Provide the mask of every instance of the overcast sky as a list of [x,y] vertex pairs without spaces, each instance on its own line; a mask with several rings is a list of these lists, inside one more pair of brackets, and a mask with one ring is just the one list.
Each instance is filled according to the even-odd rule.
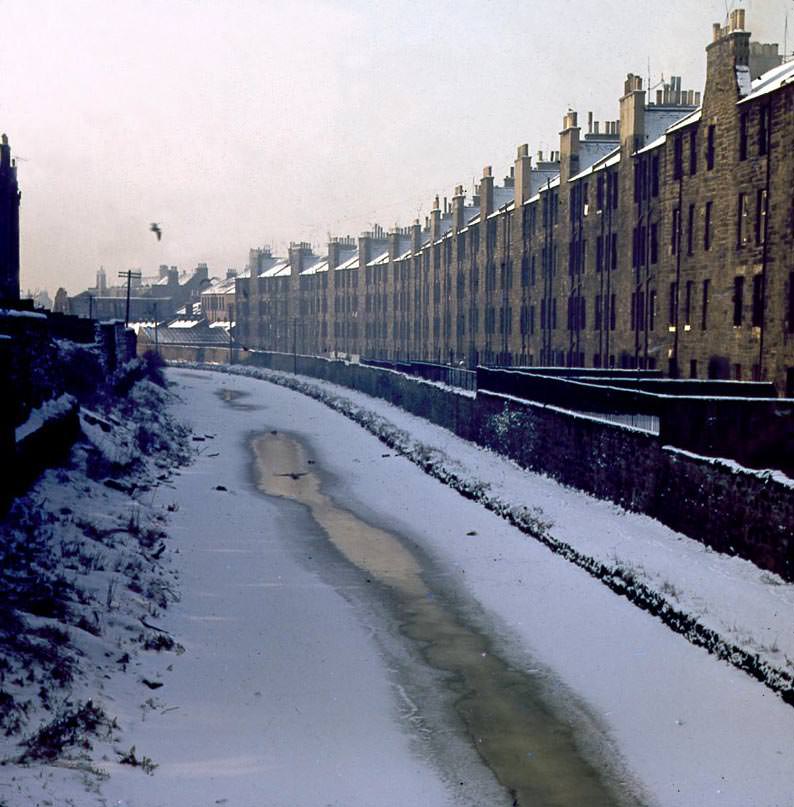
[[[22,192],[22,286],[79,291],[92,284],[100,264],[114,277],[117,271],[138,267],[151,274],[161,262],[188,269],[205,260],[213,275],[244,266],[250,246],[269,244],[282,253],[291,239],[325,245],[328,235],[356,235],[376,222],[387,228],[428,214],[434,194],[451,196],[455,184],[470,184],[491,163],[498,181],[509,171],[518,143],[529,142],[531,150],[558,148],[562,116],[568,107],[601,120],[616,119],[626,73],[682,75],[684,88],[702,89],[711,23],[725,20],[726,0],[614,0],[598,3],[579,0],[390,0],[133,0],[0,0],[0,130],[7,132],[18,163]],[[750,30],[762,41],[783,41],[785,8],[789,7],[794,42],[794,0],[745,0]],[[162,224],[162,243],[147,229],[154,220]]]

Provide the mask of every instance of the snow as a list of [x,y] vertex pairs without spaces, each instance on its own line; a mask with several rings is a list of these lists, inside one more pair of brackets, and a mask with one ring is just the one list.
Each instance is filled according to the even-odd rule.
[[[262,496],[250,481],[250,436],[274,429],[304,439],[335,500],[414,545],[472,622],[493,637],[494,652],[548,684],[561,708],[639,794],[637,801],[669,807],[791,805],[794,709],[749,676],[686,640],[597,580],[582,559],[601,561],[610,573],[664,594],[669,604],[784,670],[792,668],[794,587],[742,560],[721,556],[649,519],[561,486],[377,399],[315,380],[235,366],[236,375],[170,369],[180,401],[171,410],[192,424],[198,453],[193,465],[136,498],[145,514],[167,516],[166,564],[177,574],[180,600],[146,620],[173,635],[185,653],[138,653],[123,675],[103,658],[103,642],[86,637],[83,651],[97,666],[98,693],[108,714],[118,718],[120,740],[97,743],[91,764],[111,774],[105,781],[61,766],[5,767],[0,797],[13,807],[49,800],[56,804],[192,807],[203,804],[272,805],[358,804],[508,805],[457,727],[443,717],[443,682],[406,656],[399,635],[377,616],[372,593],[329,548],[300,505]],[[79,505],[99,523],[113,520],[107,502],[117,506],[130,499],[94,483]],[[132,745],[158,765],[152,776],[114,761]],[[51,473],[42,491],[54,511],[74,495]],[[88,413],[97,421],[90,439],[123,434],[106,414]],[[135,604],[120,592],[119,622]],[[296,384],[326,404],[279,385]],[[141,685],[142,678],[164,684],[153,693]],[[107,573],[97,573],[96,587],[107,585]],[[441,697],[438,713],[428,706]]]
[[[498,517],[441,484],[411,473],[407,458],[381,459],[382,448],[331,412],[254,380],[230,377],[223,384],[248,393],[247,401],[267,407],[258,418],[270,427],[307,433],[320,465],[344,480],[345,496],[400,527],[465,584],[465,590],[484,610],[483,620],[495,624],[516,665],[542,667],[585,700],[613,740],[631,772],[663,805],[789,804],[794,778],[787,755],[794,739],[794,711],[757,682],[691,644]],[[314,380],[302,380],[327,393],[341,396],[405,432],[408,442],[429,446],[431,463],[452,467],[457,473],[478,479],[508,503],[542,508],[556,538],[613,564],[633,568],[639,578],[669,593],[667,598],[728,635],[760,650],[762,643],[782,667],[794,654],[791,620],[794,588],[744,561],[719,555],[643,516],[631,514],[535,475],[380,401]],[[201,384],[191,379],[191,406],[201,408]],[[383,493],[399,489],[397,501]]]
[[5,309],[0,308],[0,317],[26,318],[27,319],[47,319],[47,314],[25,310]]
[[743,98],[747,96],[751,93],[752,85],[750,70],[749,65],[736,65],[735,69],[739,95]]
[[[476,502],[463,499],[448,486],[412,471],[407,457],[382,458],[383,446],[320,404],[252,379],[230,376],[219,382],[176,373],[190,388],[191,411],[198,417],[218,383],[247,394],[246,402],[264,409],[244,415],[257,424],[306,435],[320,465],[334,475],[341,496],[414,540],[457,580],[482,621],[498,627],[499,643],[518,667],[542,670],[584,701],[635,777],[657,803],[667,805],[789,805],[794,779],[788,755],[794,741],[794,710],[755,680],[690,643],[595,580]],[[651,520],[562,487],[380,401],[315,380],[300,382],[363,409],[375,429],[383,416],[412,445],[423,444],[429,468],[448,469],[496,493],[504,503],[541,508],[554,537],[615,567],[631,568],[638,579],[664,593],[674,606],[692,613],[705,624],[790,670],[794,649],[790,615],[794,604],[794,587],[744,561],[719,555]],[[234,412],[223,415],[224,425],[243,416]],[[399,498],[383,493],[399,489]]]
[[39,407],[31,411],[26,421],[16,428],[16,442],[19,443],[51,421],[59,419],[75,409],[76,401],[71,395],[64,394],[58,397],[46,401]]
[[336,266],[336,271],[340,271],[350,269],[359,269],[359,264],[358,253],[356,252],[350,257]]
[[738,104],[742,104],[759,97],[778,90],[790,83],[794,80],[794,61],[788,61],[766,72],[752,83],[750,92]]
[[681,118],[678,122],[672,125],[666,130],[666,134],[671,134],[699,121],[702,116],[702,107],[699,107],[690,113]]

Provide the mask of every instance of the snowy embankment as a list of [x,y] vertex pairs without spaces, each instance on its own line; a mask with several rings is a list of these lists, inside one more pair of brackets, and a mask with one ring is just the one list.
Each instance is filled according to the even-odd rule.
[[562,485],[545,476],[524,470],[505,458],[459,438],[445,430],[381,400],[320,380],[246,366],[200,365],[205,369],[259,378],[294,389],[319,400],[359,424],[439,480],[491,510],[653,615],[692,642],[754,677],[794,706],[794,585],[742,559],[724,555],[653,520]]
[[[82,439],[73,447],[68,466],[46,471],[27,495],[18,498],[0,525],[0,710],[0,803],[66,803],[66,797],[51,780],[53,770],[35,766],[52,765],[84,771],[89,780],[96,776],[95,760],[100,756],[119,759],[130,765],[147,767],[147,761],[130,750],[115,719],[115,710],[104,693],[112,680],[125,675],[142,650],[155,654],[179,650],[177,642],[157,627],[159,614],[177,597],[175,578],[165,550],[168,498],[161,492],[175,465],[186,461],[190,453],[188,432],[164,411],[170,394],[144,377],[123,398],[99,397],[96,411],[81,410]],[[71,396],[64,396],[34,412],[16,436],[22,439],[75,403]],[[132,380],[145,374],[139,361],[120,371]]]

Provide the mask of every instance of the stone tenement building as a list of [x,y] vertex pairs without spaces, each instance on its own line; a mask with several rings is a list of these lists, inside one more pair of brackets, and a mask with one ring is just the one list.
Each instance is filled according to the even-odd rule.
[[781,391],[794,396],[794,63],[783,64],[776,46],[751,42],[739,9],[725,28],[715,24],[708,52],[704,94],[684,89],[676,77],[649,96],[638,76],[629,74],[619,104],[619,119],[600,124],[589,117],[585,134],[574,111],[565,114],[559,149],[532,162],[527,145],[520,146],[514,166],[500,187],[487,166],[470,202],[458,185],[450,202],[437,200],[424,225],[365,233],[357,240],[331,239],[326,256],[316,256],[305,242],[291,245],[287,258],[276,258],[266,249],[251,250],[248,277],[237,281],[237,339],[243,346],[279,351],[461,364],[544,365],[662,369],[674,377],[772,379]]
[[19,231],[19,211],[21,195],[18,186],[16,165],[12,159],[7,136],[3,133],[0,145],[0,306],[6,303],[18,303],[20,294],[19,280],[20,270]]

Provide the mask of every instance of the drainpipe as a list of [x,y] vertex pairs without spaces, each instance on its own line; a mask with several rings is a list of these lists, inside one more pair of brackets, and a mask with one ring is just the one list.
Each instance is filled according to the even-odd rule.
[[675,310],[673,358],[675,373],[675,378],[680,377],[680,371],[678,359],[680,309],[679,303],[680,293],[681,259],[682,244],[681,242],[683,211],[682,203],[683,193],[683,166],[680,178],[679,176],[678,195],[678,219],[676,237],[676,265]]
[[765,378],[764,357],[765,315],[767,268],[768,260],[768,238],[771,182],[771,138],[773,115],[773,100],[769,100],[766,141],[765,201],[764,222],[761,279],[761,300],[759,352],[759,382]]

